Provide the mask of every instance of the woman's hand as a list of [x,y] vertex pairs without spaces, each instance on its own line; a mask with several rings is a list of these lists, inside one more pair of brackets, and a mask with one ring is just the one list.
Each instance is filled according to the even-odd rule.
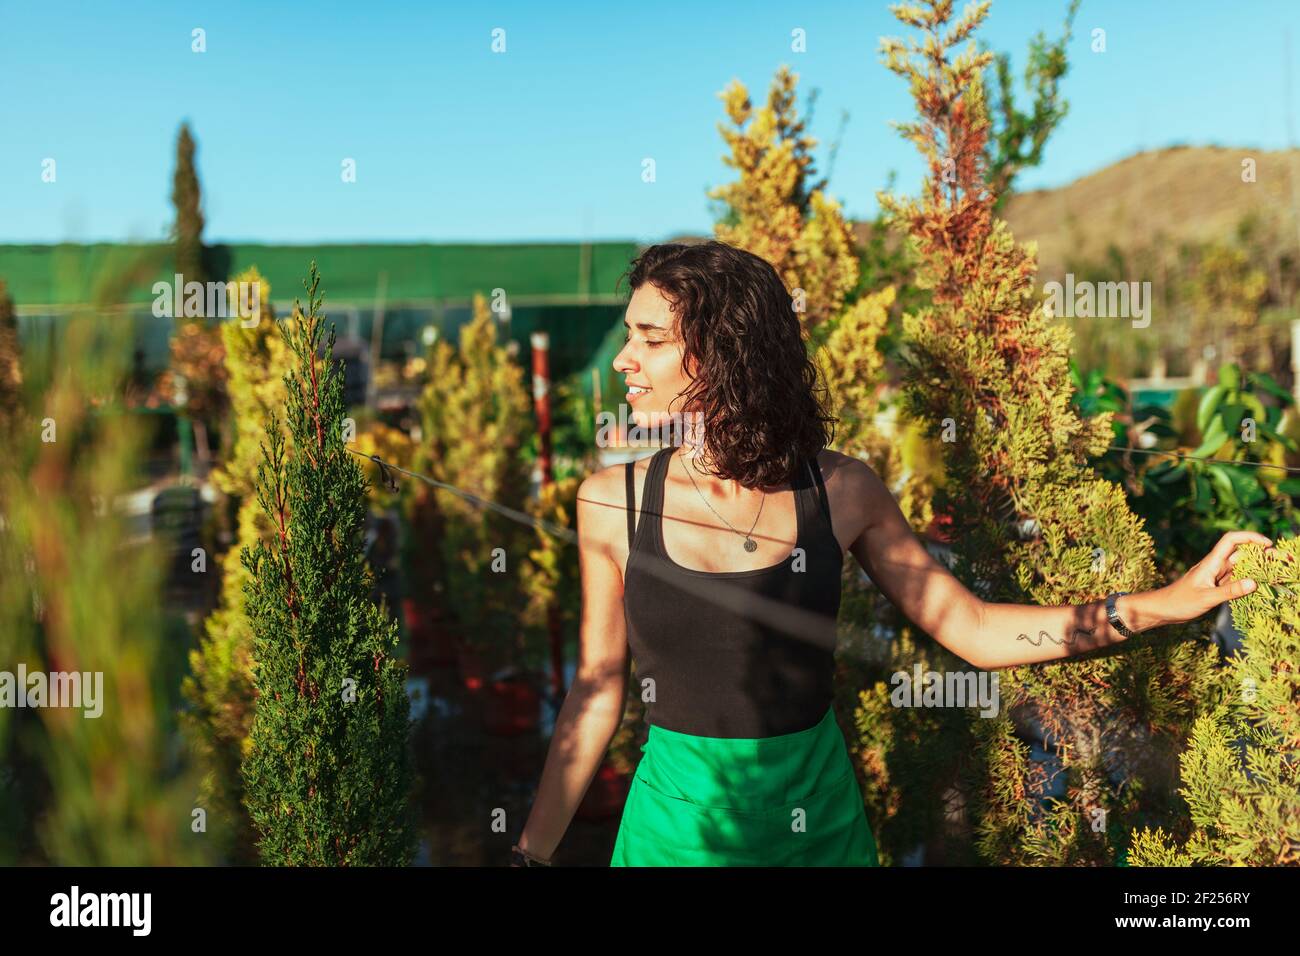
[[1273,549],[1273,542],[1264,535],[1251,531],[1233,531],[1224,534],[1209,554],[1176,581],[1159,590],[1162,613],[1172,624],[1192,620],[1223,603],[1243,596],[1255,590],[1255,582],[1248,579],[1232,580],[1230,574],[1240,556],[1237,546],[1246,543],[1258,543]]

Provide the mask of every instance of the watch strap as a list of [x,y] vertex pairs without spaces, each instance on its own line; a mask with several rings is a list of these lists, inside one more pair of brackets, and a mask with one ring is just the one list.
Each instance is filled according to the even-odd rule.
[[511,848],[511,862],[513,865],[526,866],[552,866],[552,861],[542,859],[532,855],[523,850],[515,843]]
[[1109,623],[1122,635],[1129,639],[1138,636],[1123,623],[1118,614],[1116,603],[1118,597],[1126,595],[1130,592],[1113,592],[1107,595],[1105,603]]

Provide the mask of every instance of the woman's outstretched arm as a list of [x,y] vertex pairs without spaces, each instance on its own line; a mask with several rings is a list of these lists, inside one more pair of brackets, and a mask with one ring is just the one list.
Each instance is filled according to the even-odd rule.
[[[906,521],[890,491],[869,466],[856,461],[845,470],[853,491],[850,498],[862,501],[861,510],[853,512],[862,528],[849,550],[889,600],[936,641],[977,668],[989,670],[1062,659],[1126,640],[1108,621],[1103,599],[1079,605],[1047,606],[992,603],[981,600],[928,552]],[[1245,530],[1226,533],[1206,557],[1175,582],[1158,589],[1124,595],[1116,599],[1117,614],[1130,631],[1139,632],[1167,624],[1195,619],[1218,605],[1253,591],[1253,582],[1230,580],[1240,543],[1257,543],[1273,547],[1267,536]]]
[[[982,603],[981,639],[992,656],[991,669],[1058,659],[1126,639],[1109,624],[1103,599],[1077,606],[1047,607]],[[1119,618],[1130,631],[1139,632],[1163,625],[1193,620],[1223,603],[1243,596],[1254,590],[1254,581],[1231,579],[1230,574],[1240,554],[1236,548],[1243,543],[1257,543],[1272,549],[1273,541],[1254,531],[1235,531],[1225,533],[1206,556],[1177,580],[1161,588],[1116,597],[1115,605]]]

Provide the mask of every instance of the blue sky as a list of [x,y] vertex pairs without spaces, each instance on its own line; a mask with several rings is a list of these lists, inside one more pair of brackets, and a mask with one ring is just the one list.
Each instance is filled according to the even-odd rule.
[[[820,88],[812,128],[823,173],[844,111],[849,113],[829,187],[853,218],[870,216],[892,169],[899,189],[914,190],[922,173],[918,155],[887,124],[912,115],[905,84],[880,64],[879,37],[905,33],[883,2],[496,3],[193,3],[0,0],[0,241],[148,240],[164,235],[170,218],[170,181],[178,123],[188,118],[198,140],[209,242],[661,240],[674,233],[711,231],[706,189],[732,178],[722,159],[720,92],[734,76],[761,101],[778,65],[788,63],[800,76],[800,104],[812,87]],[[1044,165],[1022,177],[1022,189],[1060,185],[1139,150],[1179,143],[1278,149],[1287,146],[1285,39],[1291,44],[1291,103],[1296,101],[1300,6],[1295,0],[1084,0],[1077,20],[1064,90],[1071,112],[1047,147]],[[1022,67],[1027,39],[1040,28],[1058,34],[1067,0],[995,0],[981,39]],[[206,30],[207,53],[191,52],[191,30]],[[790,52],[794,28],[806,30],[808,52]],[[1091,52],[1091,30],[1106,29],[1106,53]],[[657,182],[641,181],[642,158],[655,158]],[[343,158],[356,160],[357,182],[340,181]],[[491,52],[492,29],[506,30],[506,53]],[[56,159],[57,182],[40,181],[45,158]]]

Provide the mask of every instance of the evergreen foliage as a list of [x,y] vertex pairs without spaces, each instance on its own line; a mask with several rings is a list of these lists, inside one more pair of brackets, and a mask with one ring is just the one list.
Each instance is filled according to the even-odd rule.
[[[1109,412],[1085,421],[1072,405],[1068,363],[1069,329],[1049,323],[1034,289],[1034,247],[1017,244],[1004,223],[995,217],[985,169],[989,122],[982,77],[992,55],[975,51],[972,36],[987,14],[989,2],[973,3],[954,21],[951,0],[894,6],[895,16],[924,35],[921,43],[887,39],[881,44],[887,66],[908,81],[920,119],[898,127],[926,158],[928,175],[919,200],[880,195],[891,222],[908,235],[920,263],[916,281],[930,291],[933,305],[905,316],[905,410],[944,442],[946,477],[936,496],[936,510],[951,516],[955,561],[953,572],[986,602],[1057,606],[1098,600],[1110,591],[1140,591],[1156,586],[1151,540],[1127,505],[1122,489],[1097,477],[1085,462],[1105,449],[1112,435]],[[1195,623],[1144,636],[1120,653],[999,671],[1002,712],[994,719],[972,717],[976,758],[932,779],[961,792],[982,859],[1003,865],[1111,863],[1138,820],[1176,819],[1177,809],[1158,783],[1168,774],[1159,762],[1188,735],[1213,669],[1215,649],[1185,641],[1203,626]],[[1052,779],[1025,741],[1042,734],[1060,758],[1064,794],[1051,796]]]
[[178,134],[176,162],[173,178],[172,200],[175,211],[172,239],[175,245],[175,269],[182,275],[185,282],[204,282],[202,235],[204,217],[201,208],[201,192],[195,164],[196,145],[187,123],[183,123]]
[[197,782],[175,753],[175,688],[181,665],[180,638],[161,612],[161,572],[157,550],[132,539],[118,500],[140,486],[144,438],[137,422],[123,412],[118,394],[128,363],[127,348],[115,318],[80,311],[67,320],[56,361],[44,353],[26,367],[30,405],[19,404],[0,459],[0,656],[6,670],[76,675],[81,694],[56,707],[51,683],[42,698],[19,710],[11,701],[0,707],[0,754],[11,745],[0,766],[0,858],[7,862],[83,866],[196,865],[211,860],[203,816],[193,802]]
[[252,634],[246,613],[244,585],[250,580],[241,558],[241,550],[271,539],[272,526],[255,496],[265,418],[286,403],[284,379],[292,358],[280,332],[270,300],[270,286],[254,268],[238,276],[236,282],[259,283],[261,312],[255,325],[244,326],[252,316],[237,295],[231,295],[230,319],[221,327],[235,436],[228,459],[211,474],[213,482],[223,493],[238,499],[236,543],[220,559],[222,580],[218,606],[207,619],[198,647],[190,652],[190,673],[181,685],[188,707],[184,715],[186,729],[205,772],[199,802],[211,808],[214,831],[235,863],[256,863],[255,836],[244,805],[240,766],[247,750],[253,713]]
[[724,163],[738,172],[739,179],[710,190],[709,197],[725,202],[732,215],[715,225],[715,238],[759,256],[773,265],[796,300],[794,308],[809,331],[838,313],[858,279],[858,264],[851,231],[836,202],[823,192],[824,183],[810,184],[812,158],[809,152],[818,140],[804,134],[804,123],[795,112],[796,75],[783,66],[775,77],[765,106],[755,109],[744,85],[734,80],[721,95],[731,126],[718,125],[730,152],[723,157]]
[[257,498],[272,526],[272,541],[240,550],[250,580],[245,586],[249,624],[253,633],[254,684],[257,695],[248,754],[242,766],[247,806],[257,832],[263,862],[274,865],[406,865],[414,854],[409,704],[404,685],[406,664],[395,655],[398,625],[370,600],[373,576],[362,557],[361,538],[366,510],[366,477],[344,443],[343,369],[333,360],[334,330],[319,357],[323,333],[318,269],[311,263],[307,312],[295,301],[295,321],[281,329],[294,363],[286,379],[286,415],[294,453],[288,458],[277,412],[269,414],[263,462],[258,467]]
[[1189,748],[1181,755],[1182,794],[1190,809],[1190,826],[1179,826],[1171,836],[1160,827],[1135,832],[1128,863],[1137,866],[1300,866],[1300,673],[1295,666],[1300,650],[1300,538],[1278,540],[1273,554],[1256,544],[1241,545],[1243,557],[1233,568],[1232,578],[1256,580],[1257,590],[1230,603],[1234,624],[1243,635],[1242,646],[1222,670],[1216,707],[1196,720]]
[[[185,314],[176,316],[171,345],[170,365],[159,384],[160,392],[188,418],[193,425],[200,476],[206,475],[210,462],[210,434],[218,435],[218,444],[223,444],[221,428],[228,405],[222,334],[214,316]],[[173,233],[175,268],[185,286],[207,280],[201,233],[204,225],[198,176],[194,164],[195,144],[187,124],[182,124],[178,138],[172,197],[175,210]],[[205,291],[201,301],[208,302]]]
[[[475,295],[471,321],[461,328],[458,348],[440,339],[430,354],[429,381],[421,397],[422,441],[412,469],[484,499],[524,512],[529,495],[529,466],[522,452],[533,425],[530,395],[524,383],[524,370],[497,341],[496,322],[484,296]],[[439,548],[436,562],[422,565],[426,574],[435,571],[443,575],[440,589],[465,645],[482,655],[489,673],[509,665],[537,664],[536,648],[527,640],[519,602],[522,576],[533,534],[528,527],[453,493],[430,489],[415,496],[420,508],[413,529],[428,529],[435,537],[419,536],[411,542],[422,549]],[[426,577],[420,588],[432,586]]]

